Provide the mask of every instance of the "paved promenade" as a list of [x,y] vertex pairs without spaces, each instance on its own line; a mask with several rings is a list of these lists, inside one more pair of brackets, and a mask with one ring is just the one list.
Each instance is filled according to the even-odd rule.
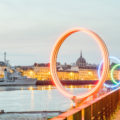
[[111,120],[120,120],[120,105],[117,111],[116,111]]

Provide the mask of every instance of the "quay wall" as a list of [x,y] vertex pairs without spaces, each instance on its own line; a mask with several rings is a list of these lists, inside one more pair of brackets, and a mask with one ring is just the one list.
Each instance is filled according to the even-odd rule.
[[[97,83],[99,81],[97,80],[60,80],[63,85],[88,85],[93,84],[93,85]],[[51,80],[46,80],[42,81],[38,80],[36,84],[39,85],[54,85],[53,81]],[[111,80],[107,80],[106,83],[111,84],[112,84]],[[116,81],[117,81],[117,80],[116,79]]]
[[[84,80],[86,81],[80,80],[61,80],[61,83],[64,85],[84,85],[95,84],[99,81],[97,80]],[[54,82],[53,84],[52,80],[39,81],[39,79],[36,84],[39,85],[54,85]]]

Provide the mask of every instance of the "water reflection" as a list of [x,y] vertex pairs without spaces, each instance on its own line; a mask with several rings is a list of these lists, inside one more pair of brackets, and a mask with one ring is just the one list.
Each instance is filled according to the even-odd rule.
[[34,91],[35,90],[31,89],[31,111],[34,107]]
[[[8,91],[21,90],[49,90],[56,89],[56,87],[51,85],[47,85],[49,86],[46,85],[44,86],[9,86],[5,87],[7,86],[2,86],[0,87],[0,91]],[[73,88],[86,88],[91,89],[95,86],[93,85],[71,85],[67,86],[67,85],[63,87],[67,88],[71,88],[69,89],[73,90]]]
[[[6,111],[50,111],[55,110],[60,111],[64,111],[68,109],[72,106],[73,106],[73,102],[64,96],[60,94],[60,92],[55,88],[57,87],[49,85],[47,86],[12,86],[6,87],[4,86],[0,87],[0,103],[1,109],[3,109]],[[80,93],[82,94],[89,90],[93,88],[95,86],[87,85],[81,86],[75,85],[77,86],[70,85],[72,86],[65,86],[66,89],[72,92],[77,94]]]
[[33,91],[35,89],[31,86],[27,89]]

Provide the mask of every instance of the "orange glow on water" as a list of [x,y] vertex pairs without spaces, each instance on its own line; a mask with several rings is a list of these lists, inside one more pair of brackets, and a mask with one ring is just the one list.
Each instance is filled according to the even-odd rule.
[[27,89],[31,90],[34,90],[34,88],[32,86]]

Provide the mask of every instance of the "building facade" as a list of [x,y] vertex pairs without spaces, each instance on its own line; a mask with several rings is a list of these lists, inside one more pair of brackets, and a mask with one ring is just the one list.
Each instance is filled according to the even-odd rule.
[[[82,53],[81,51],[80,57],[77,60],[75,65],[74,66],[65,64],[63,65],[62,65],[59,63],[57,63],[57,73],[60,80],[98,80],[98,76],[97,71],[98,66],[94,64],[89,64],[87,63],[85,58],[83,58]],[[40,64],[36,63],[32,66],[29,66],[28,68],[24,66],[24,67],[19,68],[23,75],[31,78],[37,78],[39,80],[52,80],[52,76],[51,78],[49,63],[42,63]],[[114,71],[114,78],[118,80],[120,77],[120,69]],[[107,80],[110,80],[111,79],[110,74],[110,72],[109,72]]]

